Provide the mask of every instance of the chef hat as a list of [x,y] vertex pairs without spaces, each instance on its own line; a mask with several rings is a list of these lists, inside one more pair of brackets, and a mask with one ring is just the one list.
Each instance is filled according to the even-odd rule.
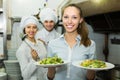
[[42,9],[39,16],[42,23],[46,20],[53,20],[56,24],[58,20],[56,13],[54,12],[56,11],[51,10],[53,9],[47,8],[43,8],[45,9]]
[[28,26],[25,26],[31,23],[35,24],[36,26],[37,24],[37,28],[40,29],[40,28],[39,22],[36,17],[32,16],[25,16],[27,17],[22,17],[20,25],[21,31],[22,34],[24,29],[24,28]]

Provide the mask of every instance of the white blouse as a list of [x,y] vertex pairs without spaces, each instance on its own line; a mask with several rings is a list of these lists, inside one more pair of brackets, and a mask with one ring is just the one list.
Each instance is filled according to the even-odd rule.
[[86,70],[78,68],[72,65],[72,62],[77,61],[88,59],[93,59],[97,56],[95,54],[96,46],[95,42],[91,40],[91,45],[87,47],[86,47],[83,45],[81,44],[80,46],[81,37],[78,35],[76,38],[77,42],[71,49],[64,37],[64,35],[61,36],[61,37],[49,42],[48,47],[48,57],[52,57],[52,56],[56,55],[61,58],[63,59],[61,60],[69,61],[69,64],[67,65],[62,66],[57,68],[56,71],[55,77],[54,80],[86,80]]

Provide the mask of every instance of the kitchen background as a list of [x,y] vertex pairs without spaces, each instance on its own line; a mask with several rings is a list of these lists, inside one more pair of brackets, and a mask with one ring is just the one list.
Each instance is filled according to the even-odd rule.
[[[0,0],[0,55],[5,55],[5,59],[16,59],[15,57],[15,52],[18,47],[19,47],[20,43],[19,34],[17,34],[19,27],[19,23],[22,16],[29,15],[37,15],[41,9],[45,7],[49,7],[56,11],[56,15],[57,13],[59,17],[59,20],[61,20],[61,10],[64,5],[72,3],[76,3],[78,5],[82,5],[81,8],[82,6],[84,10],[82,11],[86,14],[85,15],[86,20],[88,16],[90,16],[98,14],[107,13],[112,12],[116,10],[116,11],[120,11],[120,6],[118,10],[113,7],[109,9],[110,8],[106,8],[106,11],[104,6],[102,10],[99,6],[100,6],[100,3],[93,3],[97,5],[93,6],[93,4],[92,7],[88,6],[88,5],[92,4],[89,1],[94,1],[92,0]],[[97,47],[96,51],[97,59],[104,60],[105,62],[106,58],[108,62],[110,62],[114,64],[120,64],[120,44],[120,36],[119,32],[115,33],[104,33],[96,32],[93,25],[86,23],[89,29],[90,33],[90,35],[89,35],[96,43],[96,47]],[[116,2],[117,7],[119,5],[120,5],[120,0],[104,0],[100,2],[102,3],[106,6],[108,2],[112,1]],[[60,26],[57,28],[58,32],[62,33],[62,27]],[[117,43],[111,43],[111,39],[118,39]],[[105,54],[106,54],[108,54],[107,58],[106,57],[105,59]],[[96,7],[96,10],[92,10],[93,7],[94,8]],[[103,52],[104,49],[108,50],[105,52],[105,51]],[[105,3],[104,2],[104,1],[109,1]],[[111,2],[109,5],[112,6]],[[86,7],[84,6],[85,4],[86,2]],[[120,22],[120,18],[119,16],[119,20]],[[42,24],[41,27],[42,29]],[[14,53],[12,53],[13,51]],[[112,10],[113,9],[115,10]],[[99,11],[96,11],[97,10]],[[87,12],[88,11],[90,12]],[[91,12],[92,11],[92,14]]]

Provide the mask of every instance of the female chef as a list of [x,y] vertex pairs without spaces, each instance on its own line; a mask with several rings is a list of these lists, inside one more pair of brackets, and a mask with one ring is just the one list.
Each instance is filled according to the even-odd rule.
[[42,59],[46,57],[46,49],[44,45],[41,41],[39,41],[34,38],[36,33],[39,29],[39,23],[37,19],[36,18],[32,16],[27,16],[29,17],[23,17],[20,24],[21,32],[21,33],[25,36],[21,38],[24,38],[22,42],[22,43],[18,49],[16,53],[16,56],[19,62],[21,70],[21,75],[22,73],[23,80],[44,80],[44,75],[46,71],[45,68],[40,68],[42,67],[38,68],[35,64],[35,63],[38,59]]

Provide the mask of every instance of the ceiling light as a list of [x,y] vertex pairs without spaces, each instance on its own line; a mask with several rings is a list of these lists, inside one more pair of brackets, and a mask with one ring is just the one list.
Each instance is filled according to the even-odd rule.
[[91,0],[92,2],[96,3],[100,3],[104,0]]

